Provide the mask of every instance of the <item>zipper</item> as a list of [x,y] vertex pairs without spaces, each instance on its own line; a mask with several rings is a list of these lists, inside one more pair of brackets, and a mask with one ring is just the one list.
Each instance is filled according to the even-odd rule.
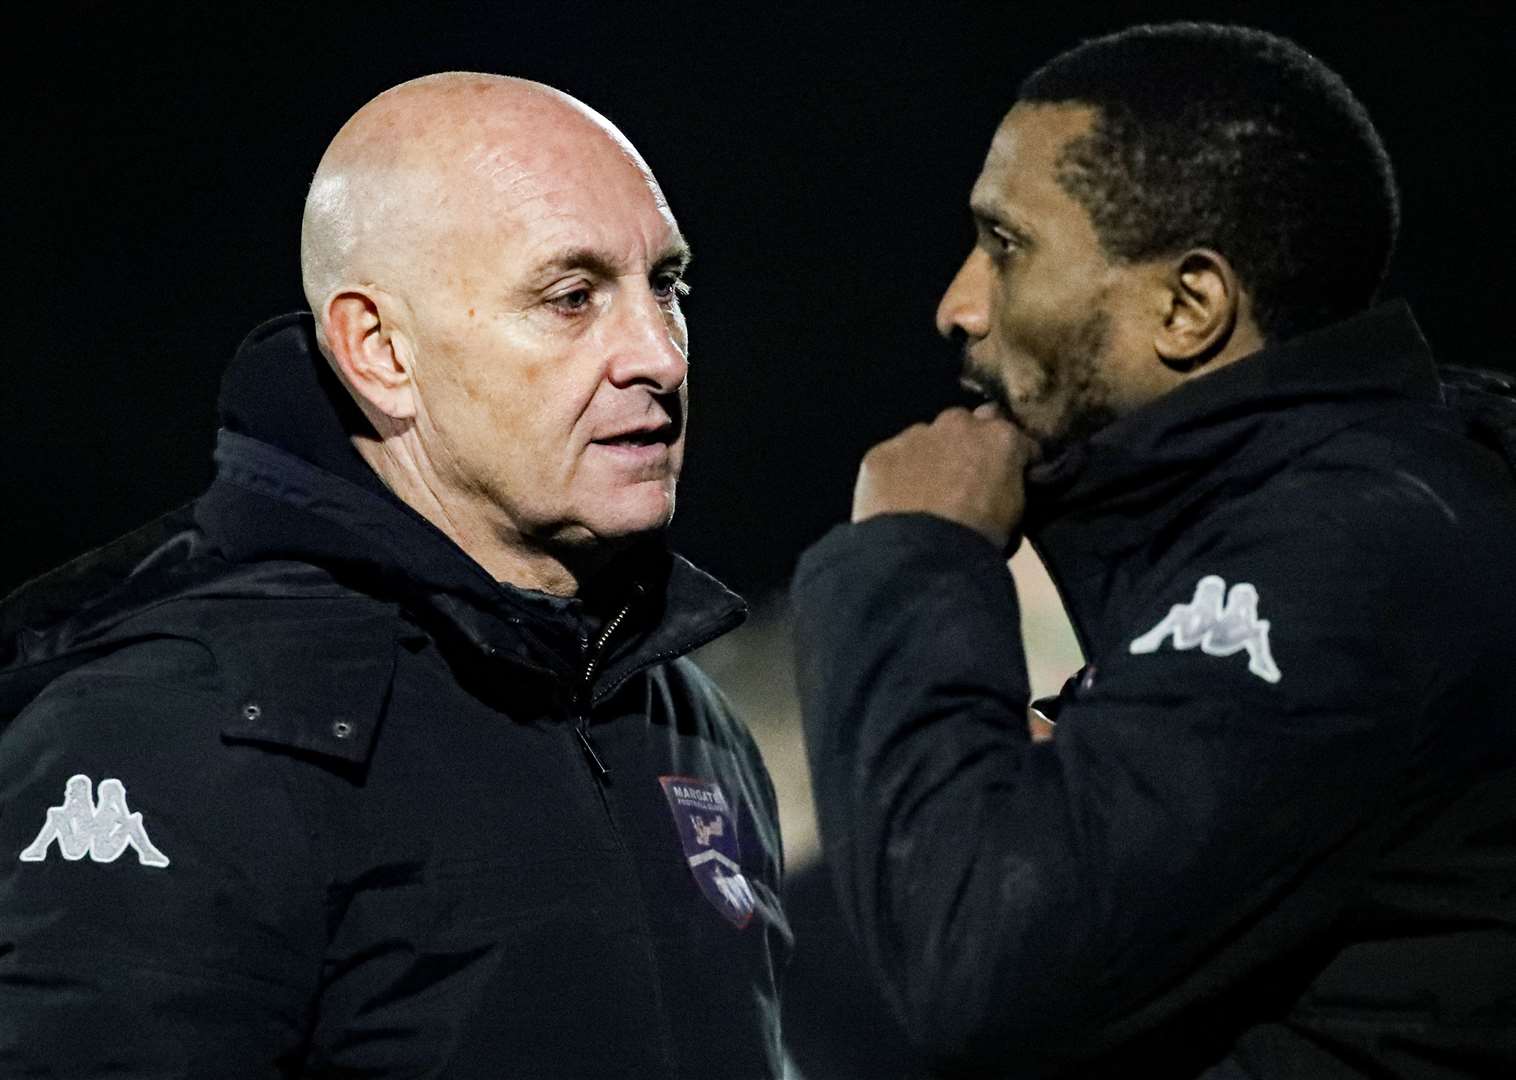
[[595,748],[588,731],[594,677],[604,656],[606,647],[625,621],[634,604],[644,591],[640,584],[635,584],[633,598],[627,601],[605,626],[586,655],[584,667],[572,695],[576,713],[575,731],[592,769],[599,780],[604,781],[610,776],[610,770],[603,762]]
[[[594,681],[612,639],[625,623],[632,608],[646,592],[643,585],[634,582],[632,596],[613,616],[585,652],[583,666],[572,694],[572,702],[576,715],[574,729],[589,765],[599,782],[596,787],[619,853],[619,867],[634,896],[641,896],[635,859],[627,843],[608,790],[609,769],[600,758],[588,731],[593,703]],[[635,906],[644,958],[650,970],[657,971],[657,958],[646,910],[647,906],[645,895]],[[668,1072],[673,1060],[668,1022],[661,1004],[657,1004],[655,1011],[661,1056]]]
[[[635,598],[623,605],[617,613],[604,628],[586,658],[585,666],[579,681],[581,700],[587,701],[591,682],[603,656],[605,647],[625,620],[635,602]],[[640,584],[636,589],[639,595],[642,590]]]
[[575,732],[597,778],[603,781],[609,777],[609,770],[601,760],[592,743],[586,730],[585,721],[581,718],[575,727]]

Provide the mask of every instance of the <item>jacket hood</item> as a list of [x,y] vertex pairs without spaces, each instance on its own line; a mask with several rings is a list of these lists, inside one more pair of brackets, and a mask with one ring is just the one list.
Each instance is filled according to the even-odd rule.
[[217,407],[222,430],[258,440],[302,459],[373,494],[387,497],[388,490],[355,449],[350,438],[356,434],[376,435],[372,427],[338,379],[316,344],[313,319],[308,313],[293,313],[268,320],[248,333],[237,348],[223,376]]

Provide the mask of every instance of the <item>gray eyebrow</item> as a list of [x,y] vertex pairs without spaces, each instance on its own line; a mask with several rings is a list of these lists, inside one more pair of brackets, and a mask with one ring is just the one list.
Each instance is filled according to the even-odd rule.
[[[602,278],[613,278],[619,276],[619,268],[611,257],[597,249],[585,246],[566,249],[549,257],[537,265],[534,272],[542,274],[580,269]],[[687,267],[692,257],[692,252],[688,244],[682,237],[678,237],[666,247],[664,251],[654,262],[654,268],[663,269],[673,266],[682,269]]]

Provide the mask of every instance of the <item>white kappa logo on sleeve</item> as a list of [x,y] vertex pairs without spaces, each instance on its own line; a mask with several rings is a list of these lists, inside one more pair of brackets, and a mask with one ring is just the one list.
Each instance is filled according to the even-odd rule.
[[135,848],[140,864],[151,867],[167,867],[171,861],[148,838],[140,812],[130,812],[126,803],[124,786],[119,779],[107,778],[100,782],[98,803],[94,800],[90,777],[77,773],[67,781],[63,804],[47,809],[46,821],[36,838],[19,856],[20,861],[41,862],[46,858],[50,846],[55,840],[65,860],[78,861],[88,854],[93,862],[112,863],[129,847]]
[[1191,603],[1174,605],[1167,616],[1149,631],[1132,641],[1129,647],[1130,654],[1150,654],[1156,652],[1165,639],[1171,637],[1175,649],[1186,650],[1199,646],[1207,655],[1225,657],[1246,649],[1249,659],[1249,671],[1270,683],[1278,683],[1282,676],[1271,654],[1269,644],[1270,621],[1257,618],[1258,592],[1252,584],[1238,583],[1228,591],[1223,578],[1208,574],[1199,581]]

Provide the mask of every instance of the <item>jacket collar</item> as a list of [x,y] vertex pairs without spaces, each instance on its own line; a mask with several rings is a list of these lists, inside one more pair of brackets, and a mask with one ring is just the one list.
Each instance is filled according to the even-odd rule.
[[[1408,399],[1437,403],[1440,390],[1436,366],[1407,305],[1396,301],[1246,357],[1218,371],[1189,381],[1146,407],[1116,421],[1053,460],[1033,468],[1028,475],[1028,532],[1035,535],[1068,516],[1168,500],[1186,501],[1206,486],[1206,478],[1236,477],[1307,449],[1335,432]],[[1265,427],[1269,434],[1262,459],[1253,454]]]

